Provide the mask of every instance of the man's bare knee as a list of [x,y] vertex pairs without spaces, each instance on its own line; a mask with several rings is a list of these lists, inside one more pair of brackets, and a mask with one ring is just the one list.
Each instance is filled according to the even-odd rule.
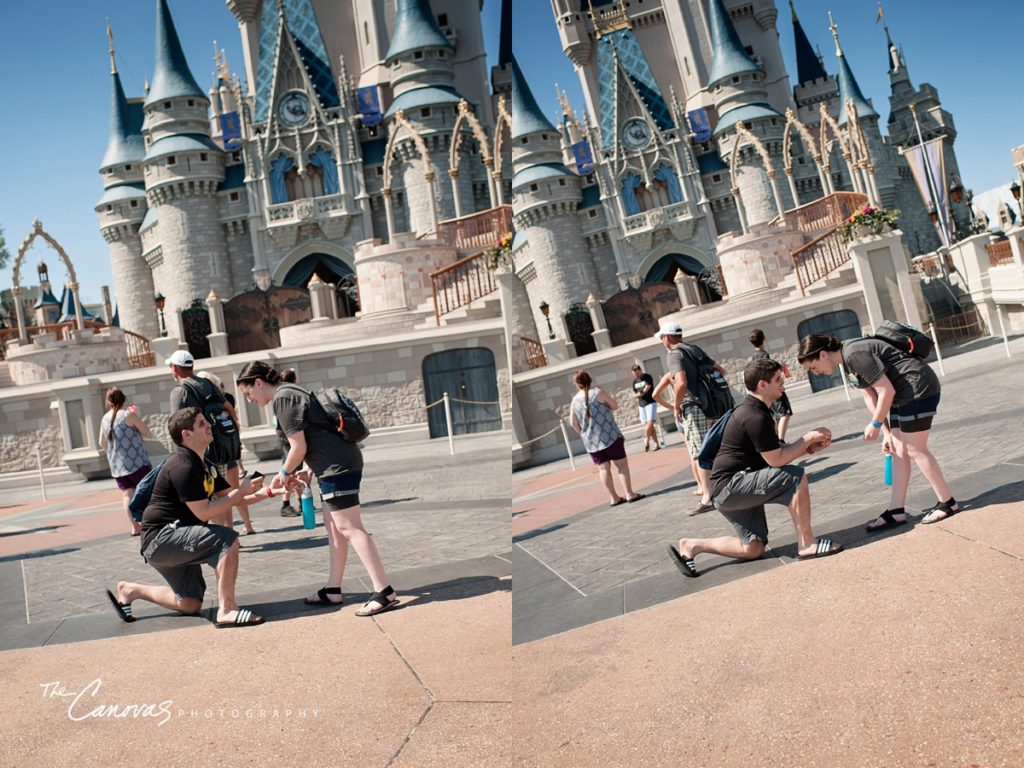
[[191,615],[198,615],[202,607],[202,599],[191,597],[182,597],[177,599],[179,611],[184,614]]
[[753,539],[742,545],[744,550],[743,559],[753,560],[761,557],[765,548],[765,543],[758,539]]

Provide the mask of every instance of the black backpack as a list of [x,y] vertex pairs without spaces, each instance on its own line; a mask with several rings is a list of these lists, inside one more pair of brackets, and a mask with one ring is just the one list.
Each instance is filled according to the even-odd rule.
[[917,358],[926,359],[930,356],[934,348],[933,338],[917,328],[891,320],[885,320],[880,324],[871,338],[881,340],[895,347],[902,352]]
[[148,472],[138,484],[129,503],[129,510],[134,520],[141,521],[143,513],[151,498],[155,485],[156,479],[166,460],[159,463]]
[[323,388],[314,393],[292,384],[287,384],[287,386],[309,395],[319,406],[325,421],[321,426],[327,431],[338,434],[341,438],[351,443],[359,443],[369,435],[370,431],[359,409],[353,401],[336,388]]
[[193,378],[180,382],[186,391],[202,411],[206,419],[212,424],[213,442],[207,447],[205,458],[214,465],[223,465],[237,460],[241,452],[241,442],[237,426],[224,406],[225,400],[218,387],[210,380]]
[[728,383],[724,378],[715,368],[715,363],[705,352],[695,345],[683,345],[679,345],[682,351],[693,363],[697,370],[697,389],[692,394],[697,398],[700,409],[708,419],[719,419],[734,406],[734,400]]

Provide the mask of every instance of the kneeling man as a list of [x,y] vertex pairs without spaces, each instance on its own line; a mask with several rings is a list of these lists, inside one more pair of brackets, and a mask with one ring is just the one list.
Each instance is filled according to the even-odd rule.
[[216,570],[219,602],[215,627],[249,626],[262,623],[264,619],[237,605],[235,591],[239,552],[238,535],[232,528],[209,524],[209,520],[230,511],[231,507],[243,502],[252,503],[269,497],[268,492],[252,493],[262,486],[262,478],[248,479],[235,489],[203,458],[207,447],[212,441],[212,427],[198,407],[188,407],[175,411],[168,423],[168,431],[176,447],[160,470],[142,520],[141,555],[162,576],[169,586],[154,586],[124,582],[118,582],[116,594],[107,589],[107,595],[122,621],[134,621],[131,604],[138,598],[189,615],[197,615],[201,609],[206,587],[200,566],[207,564]]
[[721,445],[711,472],[711,493],[715,507],[734,526],[736,536],[707,539],[680,539],[678,549],[669,547],[676,565],[683,574],[690,577],[700,576],[693,561],[698,553],[711,553],[746,560],[760,558],[769,539],[764,504],[775,503],[788,506],[798,537],[798,559],[822,557],[840,552],[843,548],[826,538],[815,539],[811,529],[808,481],[802,467],[786,466],[806,453],[814,453],[827,447],[831,441],[831,432],[823,426],[811,431],[794,443],[782,444],[777,435],[770,406],[784,393],[784,377],[781,364],[771,359],[754,359],[744,368],[744,383],[749,393],[734,410],[724,430]]

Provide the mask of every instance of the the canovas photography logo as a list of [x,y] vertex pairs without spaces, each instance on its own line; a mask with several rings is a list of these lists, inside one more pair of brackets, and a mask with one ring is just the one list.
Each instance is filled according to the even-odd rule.
[[44,698],[67,703],[66,714],[71,721],[86,721],[92,719],[155,720],[158,727],[175,718],[190,719],[280,720],[285,719],[316,719],[319,715],[319,709],[270,706],[264,704],[246,707],[191,707],[175,706],[173,700],[135,702],[119,701],[101,691],[103,683],[99,677],[82,687],[65,685],[61,680],[39,684]]

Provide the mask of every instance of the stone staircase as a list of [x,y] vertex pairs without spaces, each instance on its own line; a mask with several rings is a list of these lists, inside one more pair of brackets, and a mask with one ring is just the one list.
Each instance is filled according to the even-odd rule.
[[495,290],[487,295],[477,299],[468,304],[441,316],[439,322],[435,322],[434,315],[434,304],[432,300],[425,302],[414,309],[415,313],[424,313],[429,316],[412,327],[417,330],[423,330],[441,326],[453,325],[462,322],[467,322],[497,318],[501,316],[501,309],[499,292]]
[[7,387],[13,387],[15,384],[11,377],[7,361],[0,361],[0,388]]

